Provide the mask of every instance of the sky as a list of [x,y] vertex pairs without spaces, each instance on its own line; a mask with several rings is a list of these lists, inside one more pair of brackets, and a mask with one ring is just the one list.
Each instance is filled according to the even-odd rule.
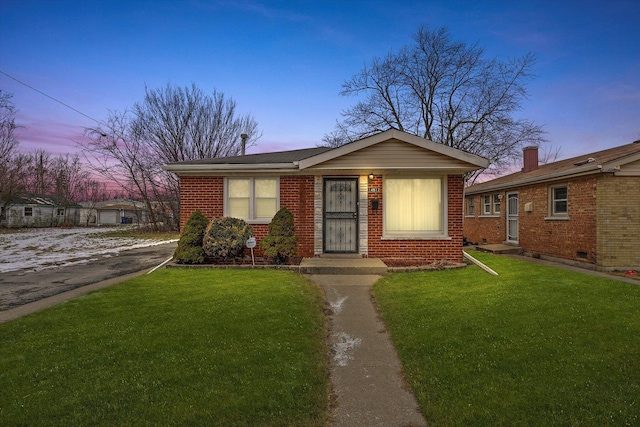
[[560,158],[567,158],[640,140],[640,0],[545,0],[329,1],[186,0],[182,1],[0,0],[0,89],[13,94],[22,152],[41,147],[54,155],[76,152],[85,127],[95,127],[113,111],[123,112],[144,99],[145,88],[154,89],[168,85],[189,86],[193,83],[208,94],[215,89],[236,101],[238,113],[253,115],[264,135],[248,153],[266,152],[314,147],[322,143],[323,136],[333,130],[341,112],[356,102],[354,98],[340,96],[341,85],[373,59],[411,43],[411,37],[421,24],[434,29],[446,27],[454,39],[484,47],[487,55],[505,61],[531,52],[538,58],[532,72],[538,76],[528,84],[528,97],[516,115],[542,125],[551,146],[560,149]]

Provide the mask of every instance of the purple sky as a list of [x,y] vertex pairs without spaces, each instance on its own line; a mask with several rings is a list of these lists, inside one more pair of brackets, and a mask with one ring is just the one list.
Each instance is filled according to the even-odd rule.
[[[194,83],[209,94],[215,88],[236,100],[239,112],[253,114],[264,134],[250,153],[313,147],[332,129],[342,110],[355,101],[338,95],[342,84],[373,58],[410,42],[410,36],[422,23],[435,28],[446,26],[455,39],[484,46],[488,55],[504,60],[531,52],[539,58],[533,71],[538,77],[528,85],[529,97],[519,115],[544,126],[552,146],[561,147],[561,159],[640,140],[640,0],[470,1],[253,1],[249,0],[135,1],[0,0],[0,70],[97,120],[105,120],[110,110],[123,111],[144,98],[144,87],[159,88],[170,82],[181,87]],[[23,151],[41,147],[55,154],[74,152],[85,128],[97,123],[0,74],[0,88],[14,95]]]

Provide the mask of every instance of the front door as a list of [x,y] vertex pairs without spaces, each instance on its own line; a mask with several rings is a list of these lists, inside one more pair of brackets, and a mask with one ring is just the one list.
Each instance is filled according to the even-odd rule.
[[326,178],[324,181],[324,222],[324,252],[329,253],[357,253],[358,229],[358,178]]
[[506,211],[507,224],[506,226],[507,230],[506,243],[518,243],[518,193],[514,192],[515,193],[507,193],[507,213]]

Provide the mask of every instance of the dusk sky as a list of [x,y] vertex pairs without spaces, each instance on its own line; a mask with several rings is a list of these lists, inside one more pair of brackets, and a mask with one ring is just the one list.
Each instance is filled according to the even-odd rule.
[[[180,87],[194,84],[209,94],[214,88],[235,100],[240,114],[252,113],[264,135],[250,153],[313,147],[321,143],[323,135],[333,130],[341,111],[356,101],[339,95],[342,83],[361,70],[372,59],[411,42],[411,36],[422,23],[434,29],[446,26],[454,39],[483,46],[488,56],[504,60],[531,52],[538,57],[533,71],[538,77],[528,85],[529,98],[518,115],[543,125],[552,146],[561,148],[561,159],[640,140],[640,0],[466,1],[253,1],[249,0],[129,1],[0,0],[0,70],[94,119],[105,121],[110,111],[123,111],[144,98],[145,85],[153,90],[171,83]],[[85,127],[95,127],[97,123],[0,73],[0,88],[14,95],[22,151],[40,147],[54,154],[74,152]]]

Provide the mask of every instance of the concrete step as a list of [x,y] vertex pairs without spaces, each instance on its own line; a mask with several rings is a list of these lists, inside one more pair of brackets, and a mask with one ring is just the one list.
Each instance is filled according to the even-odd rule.
[[476,246],[476,250],[484,252],[492,253],[497,254],[508,254],[523,255],[523,249],[518,246],[502,244],[491,244],[489,245],[480,245]]
[[299,266],[299,270],[302,274],[317,275],[382,275],[387,273],[388,268],[380,259],[374,258],[362,258],[338,256],[326,256],[310,258],[304,258]]

